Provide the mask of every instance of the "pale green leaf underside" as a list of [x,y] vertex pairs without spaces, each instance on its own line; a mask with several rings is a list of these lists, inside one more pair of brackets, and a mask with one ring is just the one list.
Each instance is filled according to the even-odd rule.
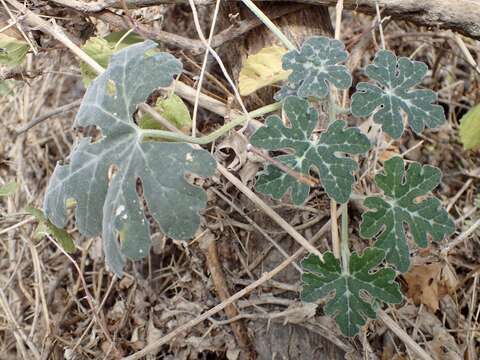
[[[93,81],[86,93],[75,120],[75,127],[94,125],[102,130],[103,138],[93,144],[89,138],[82,139],[72,151],[68,165],[57,166],[51,178],[46,194],[44,204],[45,213],[54,225],[64,228],[67,218],[66,203],[69,198],[76,200],[76,221],[79,231],[83,234],[91,236],[102,234],[107,266],[121,276],[125,256],[136,260],[147,255],[150,247],[149,223],[144,213],[144,206],[137,192],[137,179],[141,180],[143,192],[149,212],[158,223],[163,233],[175,239],[187,239],[193,236],[199,224],[198,211],[205,206],[206,196],[203,190],[187,182],[185,178],[186,172],[208,177],[215,170],[215,162],[207,151],[193,149],[189,144],[142,141],[140,131],[134,123],[132,116],[138,104],[144,101],[155,88],[169,86],[175,76],[182,71],[181,63],[170,54],[146,52],[156,46],[152,41],[146,41],[126,48],[113,55],[107,70]],[[110,182],[106,175],[113,165],[117,169]],[[119,245],[118,238],[123,240]]]
[[[361,256],[354,252],[349,259],[349,273],[342,272],[339,260],[330,252],[324,253],[323,262],[316,255],[310,255],[301,263],[304,270],[302,277],[303,288],[302,293],[302,301],[313,302],[335,293],[332,299],[328,300],[324,309],[326,314],[334,317],[343,334],[347,336],[355,336],[369,318],[376,318],[375,300],[390,303],[398,303],[403,299],[398,284],[394,281],[396,274],[390,267],[374,271],[384,258],[384,250],[368,247]],[[369,295],[369,299],[364,295],[365,291]]]
[[[356,161],[338,154],[361,154],[367,152],[370,148],[370,143],[367,137],[356,128],[347,128],[344,121],[338,120],[331,124],[325,132],[317,139],[311,139],[312,133],[318,122],[318,112],[310,106],[306,100],[295,97],[287,97],[284,102],[283,108],[292,127],[285,127],[278,116],[271,116],[267,118],[265,126],[259,129],[251,138],[251,145],[269,150],[291,149],[294,153],[287,155],[278,156],[277,159],[300,173],[308,174],[313,167],[318,171],[320,180],[328,195],[338,202],[343,203],[349,199],[354,178],[352,174],[358,167]],[[268,194],[277,199],[281,198],[291,188],[293,203],[300,204],[305,201],[309,191],[309,186],[298,182],[295,178],[272,166],[268,166],[264,172],[260,174],[256,187],[258,191]]]
[[317,37],[312,37],[305,41],[299,51],[295,50],[289,52],[283,56],[282,61],[283,70],[293,70],[288,78],[288,82],[275,96],[275,100],[280,101],[288,96],[295,95],[305,98],[309,97],[324,98],[329,95],[331,85],[340,89],[346,89],[350,87],[352,82],[352,78],[346,66],[338,64],[346,60],[348,55],[346,51],[343,43],[338,40],[321,36]]
[[363,204],[371,210],[364,213],[360,229],[360,235],[365,238],[371,238],[378,234],[375,246],[385,250],[387,261],[396,267],[399,271],[404,272],[408,270],[410,262],[409,250],[404,225],[408,224],[413,239],[418,246],[427,247],[427,235],[431,234],[434,240],[438,241],[453,233],[455,229],[453,221],[442,207],[440,201],[436,198],[431,196],[423,200],[417,199],[429,194],[441,182],[441,172],[438,168],[427,165],[423,166],[418,163],[411,163],[405,172],[403,159],[399,157],[395,157],[385,162],[384,167],[385,174],[380,174],[375,177],[375,182],[384,192],[385,197],[368,197]]
[[377,53],[373,63],[366,67],[366,75],[379,85],[362,82],[358,84],[352,98],[351,110],[353,115],[359,117],[367,117],[373,114],[373,118],[376,123],[381,124],[384,131],[393,138],[399,138],[404,130],[402,112],[407,113],[409,125],[415,133],[420,134],[425,127],[434,128],[439,126],[446,121],[443,109],[440,105],[431,104],[437,100],[436,93],[428,89],[421,89],[411,90],[411,88],[421,83],[428,70],[426,64],[403,57],[398,59],[392,52],[383,50]]
[[466,113],[462,118],[460,122],[459,134],[461,143],[462,143],[465,150],[475,149],[480,148],[480,104],[477,104]]

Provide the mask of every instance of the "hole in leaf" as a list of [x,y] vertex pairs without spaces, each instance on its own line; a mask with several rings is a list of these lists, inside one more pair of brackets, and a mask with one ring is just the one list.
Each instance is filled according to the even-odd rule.
[[109,96],[113,96],[112,97],[116,95],[116,85],[114,81],[110,79],[107,81],[106,88],[106,92]]

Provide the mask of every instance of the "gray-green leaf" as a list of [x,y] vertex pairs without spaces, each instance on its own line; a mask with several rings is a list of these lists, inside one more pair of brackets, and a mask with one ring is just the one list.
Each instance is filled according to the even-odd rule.
[[409,225],[412,237],[416,244],[421,247],[427,247],[427,234],[431,234],[434,240],[438,241],[453,233],[455,229],[454,223],[445,210],[441,207],[441,203],[437,198],[429,196],[425,199],[419,199],[429,194],[441,181],[441,172],[438,168],[428,165],[422,165],[415,162],[410,164],[405,172],[403,159],[399,157],[394,157],[384,163],[384,174],[375,175],[375,183],[383,190],[385,197],[368,197],[363,204],[371,210],[363,214],[363,219],[360,229],[360,235],[365,238],[371,238],[379,234],[375,246],[385,250],[387,261],[395,266],[399,271],[404,272],[408,270],[410,262],[409,257],[409,250],[405,233],[405,224]]
[[[367,137],[360,132],[358,128],[347,128],[344,121],[338,120],[331,124],[325,132],[317,139],[311,139],[311,135],[317,124],[318,118],[318,113],[306,100],[296,97],[287,97],[284,102],[283,109],[290,122],[291,127],[284,126],[281,119],[277,116],[271,116],[267,118],[265,126],[256,131],[250,140],[252,145],[269,150],[292,149],[295,154],[282,155],[275,158],[291,168],[303,174],[309,174],[312,167],[316,168],[323,186],[328,195],[338,202],[343,203],[349,199],[354,178],[352,172],[357,171],[358,165],[354,160],[340,155],[344,153],[353,154],[361,154],[367,152],[371,145]],[[281,198],[291,187],[293,203],[300,204],[308,197],[309,186],[299,182],[293,177],[275,167],[269,165],[264,172],[260,174],[256,187],[258,191],[268,194],[277,199]]]
[[[44,204],[45,213],[55,226],[64,227],[67,219],[66,203],[69,198],[76,200],[76,222],[81,233],[90,236],[102,233],[107,266],[121,276],[125,258],[138,259],[147,255],[150,247],[150,237],[149,222],[143,210],[148,207],[149,212],[158,223],[163,233],[175,239],[187,239],[193,236],[199,224],[199,210],[205,206],[207,196],[203,190],[187,182],[184,174],[189,173],[205,176],[211,175],[215,168],[215,161],[207,151],[193,149],[189,144],[142,141],[141,131],[135,124],[132,117],[138,104],[144,101],[155,88],[169,86],[174,77],[182,71],[181,63],[168,53],[147,52],[156,46],[153,41],[146,41],[126,48],[113,55],[107,70],[93,81],[86,93],[75,120],[75,127],[94,125],[102,130],[103,138],[93,143],[89,138],[82,139],[72,151],[68,165],[57,166],[51,179],[46,194]],[[140,178],[146,203],[142,202],[137,191]],[[114,176],[109,181],[108,172],[114,166]]]
[[379,270],[373,270],[384,260],[384,251],[376,248],[366,248],[361,256],[354,252],[349,259],[349,271],[342,272],[339,260],[330,252],[325,253],[322,261],[316,256],[312,254],[302,261],[304,272],[302,276],[303,289],[302,294],[302,301],[314,302],[321,298],[328,296],[334,291],[335,295],[325,305],[325,313],[334,317],[343,334],[347,336],[355,336],[359,330],[366,322],[368,318],[376,318],[375,299],[388,303],[399,303],[403,299],[398,285],[395,281],[396,272],[390,268],[383,268]]
[[427,127],[434,128],[439,126],[446,121],[443,109],[440,105],[431,104],[437,100],[436,93],[428,89],[421,89],[411,90],[411,88],[421,83],[429,68],[423,62],[413,61],[405,57],[397,58],[392,52],[383,50],[377,53],[373,63],[366,67],[366,73],[370,79],[374,80],[378,85],[362,82],[357,85],[356,91],[352,97],[351,111],[354,116],[361,117],[367,117],[373,114],[373,118],[375,122],[382,125],[383,130],[393,138],[399,138],[404,130],[402,112],[407,113],[409,125],[415,133],[419,134]]
[[310,38],[304,42],[300,50],[301,51],[293,50],[284,55],[282,59],[283,70],[293,70],[288,79],[288,83],[277,93],[275,97],[278,101],[290,95],[295,95],[306,98],[309,97],[323,98],[327,97],[330,91],[330,85],[340,89],[346,89],[350,87],[352,83],[352,78],[346,66],[338,64],[346,60],[348,54],[345,50],[344,44],[338,40],[321,36]]

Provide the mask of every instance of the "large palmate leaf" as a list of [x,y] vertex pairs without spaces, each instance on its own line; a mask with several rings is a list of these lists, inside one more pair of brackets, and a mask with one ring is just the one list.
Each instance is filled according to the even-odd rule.
[[446,235],[454,233],[454,223],[445,210],[441,208],[441,202],[436,197],[428,197],[424,199],[441,181],[441,171],[435,167],[412,162],[405,173],[403,160],[399,157],[393,157],[384,163],[385,174],[376,175],[375,180],[376,184],[383,190],[385,197],[368,197],[363,204],[371,210],[363,214],[363,219],[360,229],[360,235],[365,238],[370,238],[379,234],[375,246],[385,250],[387,261],[395,266],[401,272],[407,271],[409,267],[409,250],[405,233],[405,224],[409,225],[413,240],[421,247],[427,247],[427,234],[431,234],[434,240],[439,241]]
[[[291,127],[284,126],[281,119],[277,116],[270,116],[266,121],[266,125],[255,132],[250,141],[252,145],[269,150],[292,149],[295,153],[276,157],[276,159],[297,171],[308,175],[312,167],[318,170],[320,179],[325,190],[329,196],[339,202],[344,203],[349,199],[354,178],[352,174],[358,167],[357,163],[352,159],[341,156],[342,153],[359,154],[367,152],[370,148],[370,143],[367,137],[360,132],[358,128],[347,128],[344,121],[338,120],[331,124],[325,132],[317,139],[312,139],[312,133],[318,122],[318,112],[310,106],[306,100],[296,97],[287,97],[284,102],[283,109],[290,122]],[[302,203],[308,195],[309,186],[299,182],[293,177],[273,166],[268,166],[260,176],[257,183],[257,190],[270,195],[277,199],[281,198],[291,187],[293,201],[297,204]]]
[[[45,212],[51,222],[58,227],[63,227],[67,221],[66,201],[73,198],[76,202],[76,222],[81,233],[91,236],[102,233],[107,265],[117,274],[121,275],[125,256],[134,259],[146,256],[150,246],[149,223],[144,213],[144,205],[136,189],[140,178],[148,211],[158,223],[163,233],[177,239],[187,239],[193,236],[199,224],[198,211],[205,206],[206,196],[203,190],[188,183],[185,178],[186,172],[208,177],[214,172],[215,162],[207,151],[193,149],[189,144],[142,141],[141,131],[135,124],[132,117],[137,105],[145,100],[155,88],[169,86],[174,76],[182,71],[181,63],[169,54],[146,52],[156,46],[153,42],[147,41],[126,48],[113,55],[107,70],[93,81],[86,93],[75,120],[75,127],[94,125],[102,129],[103,139],[92,143],[90,138],[83,138],[72,151],[69,164],[56,167],[49,184],[44,201]],[[113,176],[109,181],[108,172],[112,167],[116,168]]]
[[329,95],[330,85],[340,89],[345,89],[350,87],[352,83],[352,78],[346,66],[338,64],[346,60],[348,56],[343,43],[338,40],[321,36],[310,38],[303,43],[300,51],[295,50],[291,51],[284,55],[282,61],[283,69],[292,71],[288,78],[288,84],[277,93],[275,99],[280,100],[290,95],[295,95],[306,98],[309,97],[324,98]]
[[428,89],[421,89],[411,90],[411,88],[421,83],[428,70],[427,65],[421,62],[411,60],[405,57],[397,58],[392,52],[383,50],[377,53],[373,63],[366,67],[366,73],[370,79],[375,81],[378,85],[362,82],[358,84],[352,98],[351,110],[353,115],[360,117],[366,117],[372,115],[375,122],[381,124],[384,131],[394,138],[399,138],[404,130],[402,112],[407,114],[410,127],[419,135],[427,127],[434,128],[439,126],[445,122],[445,117],[443,109],[440,105],[432,105],[437,99],[436,93]]
[[[334,317],[343,334],[347,336],[353,336],[357,334],[360,327],[366,323],[367,319],[376,317],[375,300],[379,300],[388,303],[398,303],[403,299],[398,284],[394,281],[396,274],[391,268],[385,268],[378,270],[373,270],[384,260],[384,251],[376,248],[367,248],[362,255],[352,254],[349,260],[349,271],[341,271],[340,261],[330,252],[324,254],[323,262],[316,256],[312,254],[302,261],[304,272],[302,276],[303,287],[302,296],[302,301],[313,302],[334,292],[333,298],[328,301],[325,307],[326,314]],[[364,293],[368,293],[368,298]]]

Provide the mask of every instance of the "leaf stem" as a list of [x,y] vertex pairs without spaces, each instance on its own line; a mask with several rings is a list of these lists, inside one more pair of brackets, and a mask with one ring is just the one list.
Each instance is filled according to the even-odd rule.
[[[204,145],[212,142],[226,133],[230,130],[244,123],[247,119],[247,115],[240,115],[213,132],[207,135],[200,137],[194,137],[165,130],[145,129],[137,129],[141,134],[141,139],[150,138],[159,138],[165,140],[190,143]],[[274,103],[262,107],[249,113],[250,118],[258,117],[277,110],[281,108],[281,103]]]
[[348,202],[341,205],[342,212],[341,225],[341,249],[342,269],[344,273],[349,273],[349,264],[350,252],[348,243],[349,239],[348,230]]
[[264,12],[260,9],[250,0],[241,0],[267,27],[289,50],[296,50],[297,48],[268,17]]

